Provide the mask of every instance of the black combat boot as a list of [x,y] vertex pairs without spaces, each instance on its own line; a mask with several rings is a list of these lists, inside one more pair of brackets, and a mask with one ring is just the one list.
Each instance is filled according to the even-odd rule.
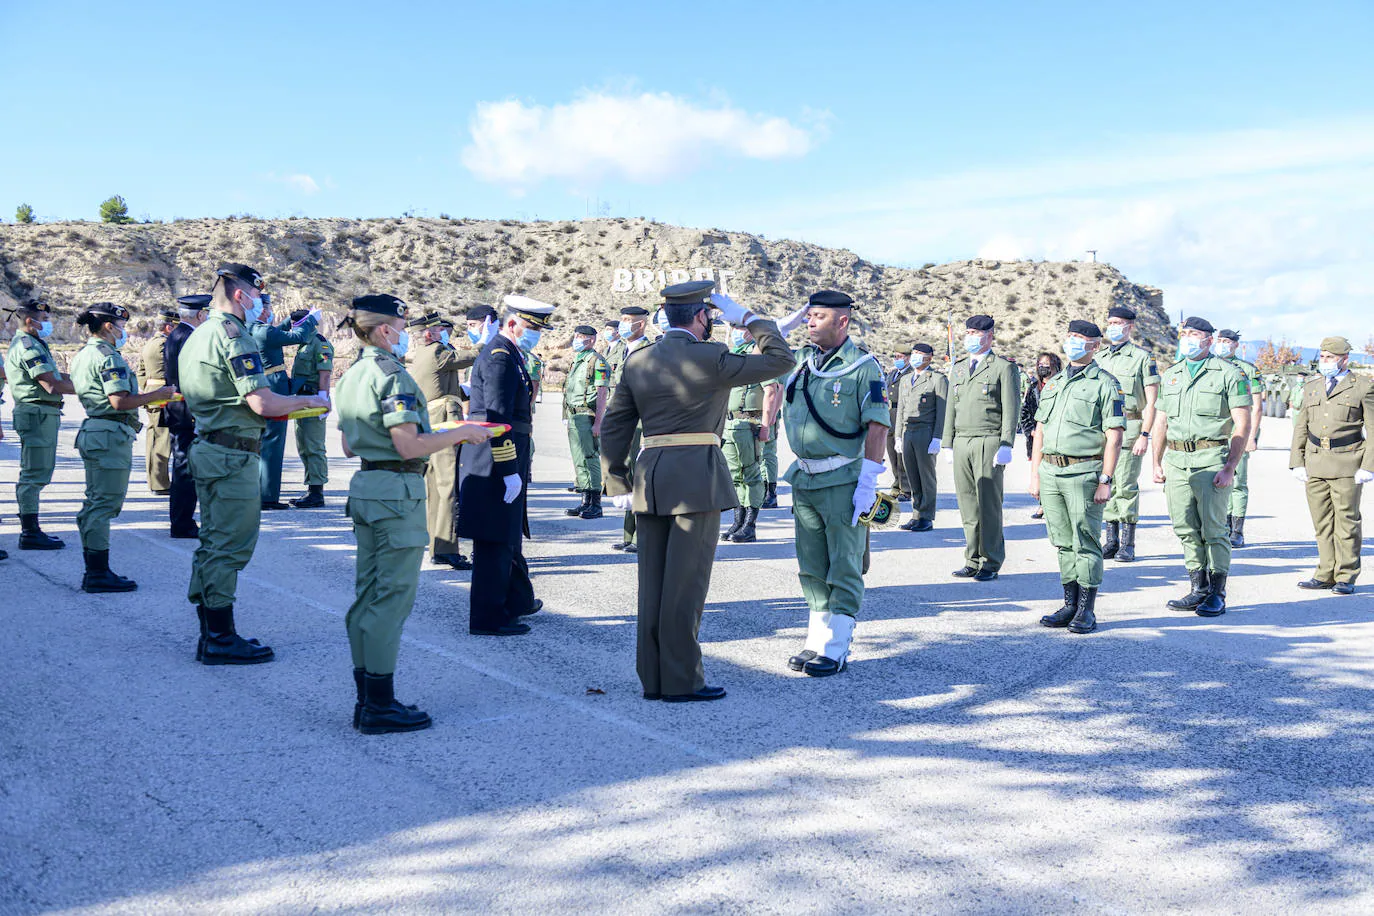
[[1120,531],[1120,523],[1116,521],[1110,521],[1105,523],[1106,534],[1103,545],[1103,559],[1111,559],[1117,556],[1120,545],[1119,535]]
[[326,505],[323,494],[323,485],[308,485],[308,494],[290,501],[291,505],[297,508],[303,509],[314,508],[321,508]]
[[754,507],[750,507],[745,510],[744,524],[729,539],[736,543],[746,543],[756,541],[756,523],[760,509]]
[[739,532],[744,523],[745,511],[743,507],[736,507],[733,511],[733,525],[721,534],[721,540],[727,541],[732,539],[735,534]]
[[1135,562],[1136,531],[1137,522],[1121,522],[1119,549],[1115,558],[1119,563]]
[[262,645],[256,640],[247,640],[236,633],[232,605],[222,608],[204,607],[205,633],[204,648],[199,660],[206,665],[246,665],[264,663],[273,660],[274,652],[270,647]]
[[1225,613],[1226,607],[1226,585],[1228,574],[1212,571],[1208,573],[1209,589],[1203,601],[1196,607],[1195,612],[1198,616],[1209,617],[1216,617]]
[[765,492],[763,501],[761,507],[763,509],[774,509],[778,508],[776,487],[776,483],[767,483],[765,486]]
[[1236,516],[1232,518],[1230,529],[1230,542],[1233,548],[1241,548],[1245,547],[1244,530],[1245,516]]
[[48,535],[40,529],[37,513],[20,514],[21,532],[19,540],[19,550],[53,550],[62,549],[65,545],[61,539]]
[[1081,588],[1079,596],[1077,611],[1073,618],[1068,625],[1069,632],[1077,634],[1084,634],[1092,632],[1097,628],[1095,617],[1095,602],[1098,592],[1098,588]]
[[207,636],[207,627],[205,609],[204,605],[197,605],[196,610],[199,622],[199,636],[196,651],[195,660],[199,662],[203,660]]
[[93,551],[83,551],[85,563],[85,571],[82,582],[82,590],[88,593],[108,593],[129,592],[137,589],[137,583],[112,572],[108,566],[109,550]]
[[431,716],[415,707],[404,705],[396,701],[394,695],[394,674],[379,675],[363,672],[364,700],[359,719],[359,730],[364,734],[378,734],[413,731],[429,728],[432,724]]
[[1168,603],[1169,608],[1177,610],[1191,611],[1196,610],[1208,594],[1208,572],[1205,568],[1197,570],[1190,570],[1188,574],[1191,585],[1190,593],[1180,599],[1171,599]]
[[594,490],[589,490],[589,503],[582,511],[579,516],[583,519],[597,519],[603,517],[602,500],[602,495],[600,491]]
[[1039,621],[1042,626],[1057,628],[1067,627],[1078,611],[1080,599],[1080,587],[1077,581],[1063,583],[1064,605],[1052,614],[1044,616]]
[[585,510],[589,507],[591,500],[591,490],[581,490],[581,501],[579,505],[565,509],[564,514],[569,517],[580,517]]
[[352,725],[355,730],[359,729],[362,711],[365,700],[365,669],[354,667],[353,672],[356,691],[356,699],[353,712]]

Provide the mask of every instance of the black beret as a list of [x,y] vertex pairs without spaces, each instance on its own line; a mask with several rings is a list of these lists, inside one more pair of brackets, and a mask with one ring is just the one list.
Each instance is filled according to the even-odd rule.
[[715,281],[700,280],[674,284],[666,287],[660,292],[665,303],[679,305],[692,305],[709,303],[711,293],[715,286]]
[[934,351],[931,345],[924,343],[913,343],[910,349],[910,352],[919,352],[934,356]]
[[288,316],[293,323],[302,321],[309,313],[310,310],[302,308],[292,311]]
[[1182,323],[1181,328],[1201,331],[1209,335],[1214,333],[1215,329],[1212,324],[1205,319],[1198,317],[1189,317]]
[[1070,320],[1068,327],[1068,332],[1072,334],[1078,334],[1082,336],[1095,339],[1102,337],[1102,333],[1099,327],[1094,323],[1084,320]]
[[983,332],[994,330],[995,323],[993,318],[987,315],[980,315],[970,316],[966,322],[966,328]]
[[1234,330],[1228,329],[1223,329],[1217,333],[1215,336],[1237,342],[1241,339],[1240,333]]
[[93,315],[103,316],[113,320],[127,320],[130,316],[129,310],[116,304],[109,302],[97,302],[86,309],[86,312]]
[[574,328],[574,335],[591,336],[595,336],[597,332],[594,327],[587,325],[579,325]]
[[207,308],[210,304],[212,300],[212,296],[208,294],[194,294],[177,297],[178,306],[183,309],[189,310],[193,309],[200,310]]
[[607,320],[604,325],[605,328],[618,328],[618,324],[619,324],[617,320]]
[[832,290],[821,290],[811,295],[808,300],[808,306],[815,307],[850,308],[854,307],[854,299],[843,292]]
[[47,311],[51,310],[48,304],[44,299],[36,297],[30,297],[22,301],[19,305],[19,309],[24,310]]
[[631,305],[620,309],[621,316],[640,317],[644,317],[649,314],[648,310],[642,306]]
[[1127,307],[1118,305],[1109,309],[1108,318],[1117,318],[1129,321],[1135,321],[1137,318],[1137,313],[1133,310]]
[[465,319],[469,321],[482,321],[490,317],[494,322],[497,317],[497,313],[493,307],[489,305],[478,305],[468,309],[465,314]]
[[356,297],[352,301],[351,306],[352,310],[369,312],[390,317],[406,318],[409,309],[401,299],[389,294],[374,294]]
[[216,272],[216,277],[230,277],[260,290],[264,289],[265,281],[258,271],[244,264],[232,263],[227,263],[220,266]]

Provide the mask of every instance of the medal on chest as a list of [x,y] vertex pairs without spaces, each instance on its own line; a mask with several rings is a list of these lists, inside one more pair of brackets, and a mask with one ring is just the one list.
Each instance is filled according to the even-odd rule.
[[840,396],[841,386],[841,382],[837,380],[832,385],[833,396],[831,404],[835,407],[841,406]]

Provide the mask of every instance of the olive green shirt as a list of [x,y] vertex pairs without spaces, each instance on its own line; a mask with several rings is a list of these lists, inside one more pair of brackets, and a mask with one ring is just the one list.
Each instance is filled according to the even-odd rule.
[[590,347],[575,354],[565,382],[564,399],[564,416],[595,409],[599,390],[608,387],[611,370],[609,364],[603,356]]
[[260,352],[242,320],[234,314],[216,309],[211,311],[207,320],[193,331],[181,349],[178,360],[179,387],[194,418],[198,434],[223,431],[248,438],[257,438],[265,428],[266,420],[251,409],[243,398],[251,392],[270,387]]
[[1157,405],[1168,419],[1167,439],[1176,441],[1229,440],[1235,427],[1230,412],[1233,408],[1251,408],[1250,384],[1244,373],[1224,359],[1210,356],[1200,362],[1195,376],[1190,370],[1186,359],[1163,371]]
[[1043,427],[1042,454],[1072,457],[1090,457],[1104,455],[1107,429],[1124,429],[1125,423],[1124,395],[1115,377],[1096,363],[1091,363],[1071,374],[1072,365],[1051,378],[1041,390],[1035,421]]
[[296,352],[292,363],[291,374],[293,378],[303,380],[317,385],[320,372],[333,372],[334,347],[324,336],[317,333],[314,338],[299,347]]
[[[796,352],[797,368],[789,378],[783,409],[788,442],[796,457],[813,460],[842,456],[856,459],[836,469],[813,474],[802,470],[800,463],[794,462],[782,477],[796,488],[815,489],[857,482],[859,477],[869,424],[889,425],[890,414],[883,369],[871,354],[847,338],[839,347],[827,355],[811,344]],[[805,393],[809,394],[816,413],[808,406]],[[834,433],[852,434],[850,439]],[[830,427],[833,433],[823,427],[821,421]]]
[[16,402],[38,406],[46,405],[59,410],[62,403],[62,395],[48,392],[38,381],[38,376],[51,372],[55,378],[61,378],[50,350],[42,340],[21,330],[12,337],[6,356],[6,372],[8,385]]
[[945,422],[949,385],[948,379],[931,367],[921,371],[910,371],[899,380],[897,392],[889,394],[895,397],[898,405],[897,414],[899,420],[907,424],[931,427],[936,435],[942,433]]
[[620,347],[619,354],[619,363],[613,357],[610,361],[612,366],[611,387],[613,389],[618,386],[627,359],[630,354],[638,351],[652,343],[647,336],[642,336],[634,341],[620,341],[616,343]]
[[430,432],[427,401],[419,386],[396,355],[370,345],[365,347],[340,380],[333,396],[340,429],[353,455],[371,461],[402,461],[389,432],[393,427],[414,423],[422,434]]
[[[763,408],[764,396],[764,383],[755,383],[733,388],[726,409],[731,412],[761,412]],[[750,341],[745,344],[731,349],[733,353],[740,355],[747,355],[755,350],[754,342]]]
[[1234,355],[1223,359],[1227,362],[1241,371],[1246,377],[1249,384],[1252,397],[1262,389],[1261,377],[1258,368],[1253,364]]
[[1014,443],[1021,405],[1020,373],[1015,365],[990,350],[978,359],[977,367],[971,369],[972,359],[966,356],[952,367],[949,380],[950,389],[941,440],[951,444],[956,436],[998,437],[1002,446],[1010,446]]
[[77,395],[88,417],[115,420],[137,428],[142,427],[135,410],[116,410],[109,401],[109,395],[122,393],[139,394],[139,383],[120,352],[103,339],[92,337],[73,359],[71,367],[71,380]]
[[1101,348],[1093,360],[1118,380],[1123,392],[1126,412],[1139,417],[1146,405],[1146,387],[1161,383],[1156,360],[1149,352],[1127,340],[1120,345]]

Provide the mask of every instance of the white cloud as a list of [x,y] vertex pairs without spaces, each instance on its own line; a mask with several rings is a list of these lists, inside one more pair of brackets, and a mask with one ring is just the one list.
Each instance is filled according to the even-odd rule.
[[461,152],[464,165],[482,180],[520,188],[553,178],[583,185],[605,178],[619,178],[640,183],[651,183],[682,176],[701,168],[709,157],[718,155],[767,160],[802,156],[812,148],[813,135],[783,118],[753,114],[728,106],[704,107],[666,93],[623,95],[589,92],[569,103],[546,107],[512,100],[480,103],[470,123],[471,143]]
[[[306,195],[312,195],[320,192],[320,185],[310,174],[298,173],[280,175],[274,172],[266,176],[269,181],[284,184]],[[332,187],[332,181],[326,180],[326,183]]]

